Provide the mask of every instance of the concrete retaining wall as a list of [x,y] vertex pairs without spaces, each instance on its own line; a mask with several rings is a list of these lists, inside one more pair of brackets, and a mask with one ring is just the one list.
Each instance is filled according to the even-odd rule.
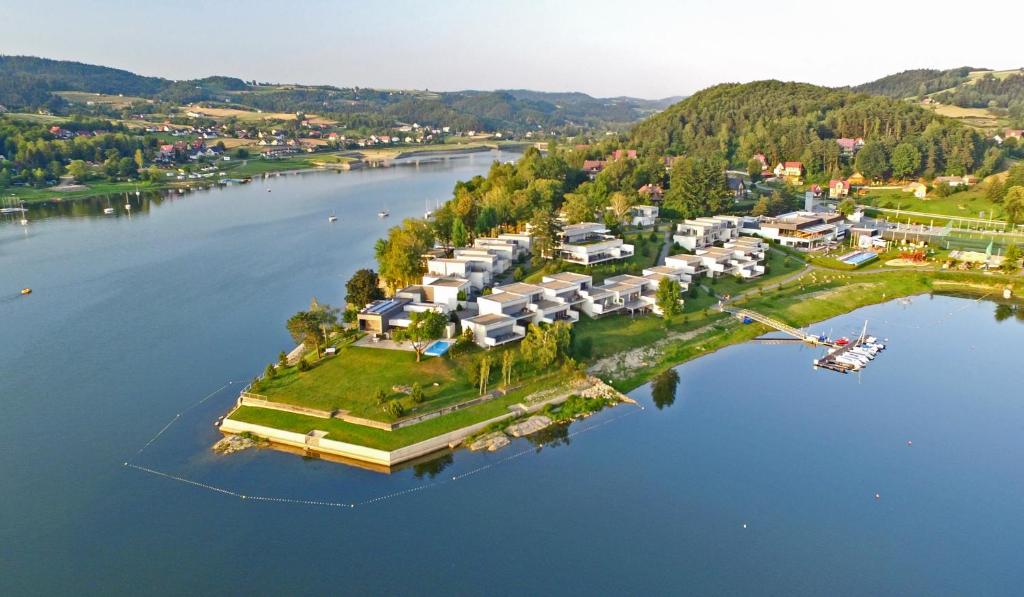
[[265,399],[258,398],[244,393],[239,396],[238,403],[241,406],[247,406],[287,412],[308,416],[327,419],[332,417],[332,412],[275,402]]

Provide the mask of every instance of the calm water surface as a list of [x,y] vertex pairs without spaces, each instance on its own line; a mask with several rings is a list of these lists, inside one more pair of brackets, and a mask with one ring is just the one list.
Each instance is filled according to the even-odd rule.
[[[1019,594],[1022,582],[1024,404],[1018,371],[1024,324],[991,303],[935,296],[872,307],[818,326],[849,334],[867,318],[892,347],[860,376],[811,371],[812,351],[798,346],[741,345],[679,367],[681,380],[673,403],[656,408],[646,387],[632,393],[646,408],[618,407],[537,441],[518,440],[501,453],[453,455],[387,475],[267,450],[217,458],[207,448],[218,436],[211,423],[234,399],[230,386],[191,411],[186,409],[230,380],[248,380],[289,343],[283,321],[312,297],[341,304],[345,279],[358,267],[372,264],[372,242],[403,217],[422,214],[424,199],[445,198],[456,180],[484,172],[493,156],[480,155],[412,168],[284,177],[153,205],[132,217],[50,217],[29,226],[0,225],[0,567],[0,593],[298,593],[534,593],[539,589],[569,593],[822,594]],[[354,509],[243,500],[121,466],[128,459],[150,468],[249,495],[361,504]],[[138,457],[134,454],[178,413],[185,414]],[[375,217],[381,207],[392,210],[390,222]],[[16,295],[23,285],[36,289],[28,299]]]

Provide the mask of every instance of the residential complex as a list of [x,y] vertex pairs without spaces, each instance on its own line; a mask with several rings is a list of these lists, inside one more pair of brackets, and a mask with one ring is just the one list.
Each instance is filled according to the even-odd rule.
[[823,213],[803,211],[796,211],[771,218],[761,219],[758,229],[751,232],[767,239],[775,241],[782,245],[803,251],[812,251],[825,248],[832,244],[843,240],[849,227],[842,215],[836,212]]

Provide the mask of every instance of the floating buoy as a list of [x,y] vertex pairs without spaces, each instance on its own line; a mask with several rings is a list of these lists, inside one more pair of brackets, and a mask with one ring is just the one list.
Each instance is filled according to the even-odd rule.
[[913,442],[909,440],[907,442],[907,446],[910,447],[914,444],[911,443]]
[[876,501],[879,500],[880,500],[880,494],[878,493],[876,493],[875,496],[874,495]]
[[744,530],[745,529],[747,528],[747,524],[745,522],[743,525]]

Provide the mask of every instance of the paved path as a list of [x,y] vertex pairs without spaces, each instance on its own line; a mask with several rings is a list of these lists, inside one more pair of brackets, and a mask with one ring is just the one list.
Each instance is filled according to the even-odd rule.
[[664,265],[667,257],[672,246],[672,234],[673,228],[670,224],[665,233],[665,239],[658,259],[656,263],[658,265]]

